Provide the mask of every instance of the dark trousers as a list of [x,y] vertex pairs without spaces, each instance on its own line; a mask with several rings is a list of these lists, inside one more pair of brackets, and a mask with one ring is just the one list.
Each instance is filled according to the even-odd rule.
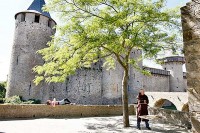
[[66,98],[64,99],[65,103],[66,104],[70,104],[72,102],[68,101],[70,100]]
[[[137,118],[137,127],[140,128],[140,124],[142,119],[138,117]],[[146,126],[146,128],[149,128],[149,124],[148,121],[150,120],[144,119],[142,120],[145,122]]]

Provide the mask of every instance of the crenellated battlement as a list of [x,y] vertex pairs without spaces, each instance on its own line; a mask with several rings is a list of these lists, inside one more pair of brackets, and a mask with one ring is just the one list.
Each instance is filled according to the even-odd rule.
[[20,12],[15,15],[16,23],[16,27],[21,23],[32,24],[36,24],[46,26],[52,29],[55,27],[56,23],[54,20],[46,16],[42,15],[42,14],[35,11],[23,11],[25,12]]
[[167,63],[169,63],[178,62],[184,64],[185,62],[185,58],[181,56],[168,56],[170,57],[166,57],[162,59],[158,59],[161,61],[164,61],[162,62],[166,64]]
[[153,68],[147,67],[143,67],[144,70],[147,70],[151,72],[151,74],[156,74],[166,76],[170,76],[170,71],[168,71],[160,69]]

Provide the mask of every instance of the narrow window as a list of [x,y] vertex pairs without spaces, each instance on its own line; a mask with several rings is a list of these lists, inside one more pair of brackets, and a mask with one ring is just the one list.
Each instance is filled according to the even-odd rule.
[[48,27],[51,27],[51,20],[49,20],[48,23]]
[[17,66],[19,62],[19,56],[17,56]]
[[33,22],[39,23],[40,16],[39,15],[35,15],[35,21]]
[[52,92],[55,92],[55,89],[53,85],[52,88]]
[[25,13],[22,13],[21,16],[21,22],[24,22],[25,20]]
[[31,87],[31,82],[30,80],[29,91],[29,95],[30,97]]

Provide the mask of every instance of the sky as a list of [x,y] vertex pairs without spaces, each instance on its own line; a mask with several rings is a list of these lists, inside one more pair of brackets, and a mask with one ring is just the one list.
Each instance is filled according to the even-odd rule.
[[[13,41],[14,34],[15,22],[14,15],[18,12],[26,10],[33,1],[34,0],[1,0],[0,7],[0,15],[1,19],[0,24],[0,41],[1,39],[0,46],[0,81],[5,81],[7,80],[7,76],[9,72],[9,68],[11,53]],[[169,7],[173,7],[179,5],[183,6],[184,5],[191,0],[167,0],[167,6]],[[145,60],[144,65],[151,67],[159,67],[159,65],[157,65],[152,61],[146,61]],[[52,18],[56,21],[58,22],[58,19],[55,14],[51,14]]]

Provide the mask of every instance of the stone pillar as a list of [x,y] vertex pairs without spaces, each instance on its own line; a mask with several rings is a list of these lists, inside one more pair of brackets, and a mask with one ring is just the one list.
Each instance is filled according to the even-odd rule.
[[200,0],[192,0],[192,2],[187,3],[186,6],[182,7],[181,10],[182,20],[183,34],[184,48],[184,52],[186,60],[187,76],[187,81],[189,101],[189,108],[193,115],[191,118],[192,123],[194,132],[196,133],[196,132],[200,133],[200,117],[197,116],[200,115]]

